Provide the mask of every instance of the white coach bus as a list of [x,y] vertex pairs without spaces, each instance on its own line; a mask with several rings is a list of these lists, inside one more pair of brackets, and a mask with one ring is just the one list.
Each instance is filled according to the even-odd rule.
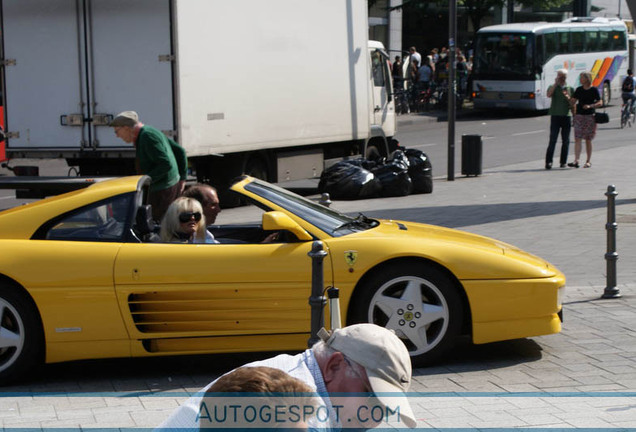
[[563,68],[568,69],[568,84],[575,88],[579,85],[579,74],[584,71],[591,72],[594,84],[600,91],[606,106],[613,97],[619,97],[622,83],[628,67],[628,38],[626,24],[618,19],[596,18],[572,18],[565,21],[556,23],[540,22],[496,25],[482,28],[477,32],[474,52],[472,88],[475,108],[501,108],[527,110],[544,110],[549,108],[550,102],[546,95],[547,89],[554,82],[557,70]]

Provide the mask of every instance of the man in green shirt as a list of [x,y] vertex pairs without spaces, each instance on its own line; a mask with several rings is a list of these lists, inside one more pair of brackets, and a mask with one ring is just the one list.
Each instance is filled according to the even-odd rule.
[[169,205],[180,195],[184,188],[187,175],[187,159],[185,149],[158,130],[139,121],[138,113],[131,111],[124,111],[116,116],[110,124],[114,129],[116,135],[125,142],[133,144],[136,150],[136,163],[137,173],[149,175],[152,179],[149,196],[149,202],[152,206],[153,218],[160,221]]
[[545,169],[552,169],[553,156],[559,132],[561,132],[562,143],[560,157],[560,168],[566,168],[569,145],[569,141],[571,126],[570,100],[574,92],[573,88],[567,85],[566,81],[567,77],[567,69],[559,69],[554,84],[549,87],[547,91],[547,95],[551,100],[551,105],[548,112],[551,116],[550,125],[550,132],[549,143],[546,154]]

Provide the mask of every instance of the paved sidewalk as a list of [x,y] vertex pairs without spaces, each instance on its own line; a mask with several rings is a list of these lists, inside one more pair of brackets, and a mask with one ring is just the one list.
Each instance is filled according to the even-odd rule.
[[[636,186],[636,144],[604,151],[600,139],[590,168],[544,170],[542,160],[488,169],[479,177],[458,177],[452,182],[436,178],[434,194],[399,198],[334,203],[334,207],[347,212],[363,211],[372,216],[413,220],[453,227],[497,238],[545,258],[561,269],[568,279],[564,309],[564,326],[561,334],[476,346],[461,344],[443,366],[415,369],[412,398],[420,428],[512,429],[519,428],[575,428],[625,430],[636,427]],[[216,357],[204,359],[181,359],[168,371],[151,372],[139,371],[139,379],[122,380],[128,367],[144,369],[136,363],[97,363],[97,371],[75,381],[73,368],[79,370],[87,364],[52,366],[44,381],[1,390],[26,393],[0,393],[0,428],[151,428],[157,425],[193,392],[227,369],[227,365],[219,365]],[[611,183],[617,188],[618,285],[623,295],[621,299],[599,300],[605,286],[606,217],[607,213],[605,192]],[[229,365],[238,366],[246,360],[240,356],[230,361]],[[124,367],[118,371],[106,371],[112,364]],[[222,214],[236,220],[235,214],[228,210]],[[32,392],[50,392],[43,396]]]

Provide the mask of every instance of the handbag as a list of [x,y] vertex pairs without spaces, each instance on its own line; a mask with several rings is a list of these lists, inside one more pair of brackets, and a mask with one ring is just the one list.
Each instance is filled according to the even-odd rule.
[[595,122],[595,123],[600,124],[604,124],[609,122],[609,115],[605,112],[595,112],[594,116]]

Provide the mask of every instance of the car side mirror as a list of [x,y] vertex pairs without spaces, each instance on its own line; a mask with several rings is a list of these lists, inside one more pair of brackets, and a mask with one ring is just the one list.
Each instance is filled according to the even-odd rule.
[[313,240],[313,237],[297,223],[287,215],[285,213],[278,211],[271,211],[263,214],[262,219],[262,228],[267,231],[286,230],[294,234],[299,240],[308,241]]

